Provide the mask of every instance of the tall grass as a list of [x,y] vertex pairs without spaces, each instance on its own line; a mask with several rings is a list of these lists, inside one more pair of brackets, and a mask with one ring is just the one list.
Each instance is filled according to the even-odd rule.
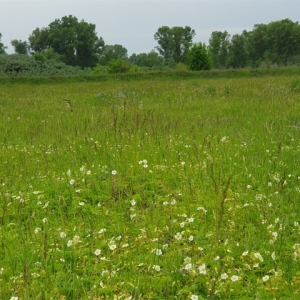
[[128,299],[298,299],[300,290],[299,195],[299,160],[300,144],[299,91],[294,88],[297,77],[281,77],[173,80],[164,78],[133,81],[111,80],[100,82],[27,85],[19,84],[2,85],[0,92],[0,181],[1,208],[0,215],[0,299]]

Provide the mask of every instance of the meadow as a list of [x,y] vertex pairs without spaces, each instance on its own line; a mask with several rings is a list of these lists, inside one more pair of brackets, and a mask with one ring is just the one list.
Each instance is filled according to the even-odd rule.
[[33,299],[193,299],[300,299],[300,84],[299,75],[240,78],[203,78],[177,79],[149,77],[143,80],[108,80],[96,82],[75,82],[31,84],[15,82],[0,85],[0,299],[22,300]]

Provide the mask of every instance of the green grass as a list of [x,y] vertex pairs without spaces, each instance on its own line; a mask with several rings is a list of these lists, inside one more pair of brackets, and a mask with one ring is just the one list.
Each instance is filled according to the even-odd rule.
[[39,84],[11,83],[1,86],[0,93],[0,299],[109,299],[296,299],[300,297],[300,226],[300,108],[299,79],[296,75],[208,79],[193,77],[182,80],[150,75],[146,78],[94,81]]

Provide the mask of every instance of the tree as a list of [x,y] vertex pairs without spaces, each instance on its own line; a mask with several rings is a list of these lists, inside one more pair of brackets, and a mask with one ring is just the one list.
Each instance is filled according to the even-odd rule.
[[151,52],[147,53],[143,53],[137,54],[133,53],[129,58],[129,60],[131,63],[141,67],[145,67],[152,68],[159,67],[163,65],[163,59],[158,53],[153,50]]
[[111,60],[113,59],[117,60],[118,59],[127,59],[128,55],[127,53],[128,51],[126,48],[121,45],[117,44],[113,45],[105,45],[103,52],[100,58],[99,59],[99,63],[102,65],[108,65]]
[[227,66],[230,41],[230,36],[227,31],[222,32],[220,31],[213,31],[209,40],[209,52],[211,56],[212,62],[214,68],[226,68]]
[[206,70],[210,70],[212,65],[211,58],[208,49],[206,45],[202,43],[197,43],[199,44],[194,44],[190,50],[188,56],[188,65],[190,70],[195,71]]
[[2,42],[1,41],[2,35],[0,32],[0,54],[6,54],[5,50],[7,47],[6,48]]
[[158,42],[158,46],[156,48],[166,61],[172,59],[177,63],[182,62],[186,62],[188,50],[192,44],[193,37],[195,36],[195,31],[188,26],[184,27],[173,27],[171,28],[167,26],[161,26],[154,35],[154,39]]
[[70,65],[77,65],[83,67],[93,67],[97,64],[98,56],[103,52],[104,44],[104,39],[98,37],[95,30],[95,25],[88,23],[83,20],[79,22],[77,18],[70,15],[71,16],[66,16],[61,19],[57,19],[48,25],[48,27],[40,29],[36,28],[29,37],[30,46],[33,51],[38,52],[52,48],[57,54],[61,55],[63,62]]
[[245,31],[240,36],[239,34],[233,35],[229,48],[228,59],[228,66],[235,68],[242,68],[246,67],[249,61],[248,47],[247,38],[247,32]]
[[27,55],[29,54],[29,50],[30,48],[27,42],[27,41],[16,40],[16,39],[11,41],[11,44],[14,48],[15,53],[18,54],[22,54]]

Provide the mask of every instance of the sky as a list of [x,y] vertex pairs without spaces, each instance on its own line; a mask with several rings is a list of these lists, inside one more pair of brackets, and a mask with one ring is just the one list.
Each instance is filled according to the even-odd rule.
[[243,29],[252,30],[255,24],[267,24],[271,22],[288,18],[295,22],[300,21],[300,0],[80,0],[0,0],[0,33],[2,33],[2,43],[8,47],[7,52],[12,53],[13,49],[10,43],[14,39],[26,41],[34,29],[46,27],[53,21],[67,15],[71,15],[77,17],[79,21],[83,20],[96,25],[96,31],[99,37],[103,38],[107,45],[120,44],[128,50],[128,54],[150,52],[158,45],[153,36],[160,26],[189,26],[197,32],[192,42],[208,43],[212,31],[226,31],[231,35],[242,33]]

